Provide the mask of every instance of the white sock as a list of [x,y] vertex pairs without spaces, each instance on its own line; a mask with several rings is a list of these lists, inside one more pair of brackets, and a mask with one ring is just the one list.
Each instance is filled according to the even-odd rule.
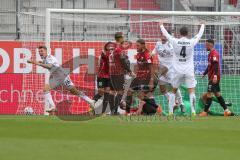
[[169,114],[173,114],[173,110],[175,103],[175,94],[171,93],[169,93],[169,104],[168,102],[169,106]]
[[54,107],[55,109],[55,103],[54,103],[50,92],[46,92],[48,93],[44,93],[45,101],[45,105],[46,103],[50,105],[50,107]]
[[169,94],[171,93],[167,92],[163,95],[167,98],[168,102],[169,100]]
[[84,100],[88,103],[91,104],[92,101],[94,101],[82,92],[80,92],[78,96]]
[[229,109],[226,109],[223,111],[228,112],[229,112]]
[[189,96],[190,98],[191,112],[194,113],[195,113],[195,108],[196,98],[195,93],[191,93]]
[[176,98],[180,105],[184,105],[182,98],[181,92],[179,88],[176,93]]

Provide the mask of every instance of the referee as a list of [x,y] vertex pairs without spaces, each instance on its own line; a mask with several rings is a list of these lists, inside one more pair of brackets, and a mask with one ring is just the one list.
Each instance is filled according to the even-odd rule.
[[209,79],[208,86],[206,103],[204,109],[205,110],[198,115],[201,116],[207,116],[209,111],[209,109],[212,103],[212,100],[213,94],[216,96],[220,104],[224,110],[224,116],[231,116],[232,114],[227,107],[227,106],[220,92],[220,69],[219,58],[219,54],[215,48],[214,47],[214,40],[212,39],[208,39],[206,42],[206,48],[209,53],[208,58],[208,66],[203,74],[203,78],[207,73],[208,75],[208,81]]

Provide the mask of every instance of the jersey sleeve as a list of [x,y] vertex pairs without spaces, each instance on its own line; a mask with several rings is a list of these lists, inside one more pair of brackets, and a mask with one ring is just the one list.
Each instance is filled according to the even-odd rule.
[[165,29],[163,25],[161,25],[160,28],[164,36],[166,36],[166,37],[170,42],[171,43],[173,44],[175,39],[174,37],[170,35],[166,29]]
[[202,36],[204,32],[205,25],[203,24],[202,24],[200,29],[197,35],[193,38],[192,39],[192,43],[193,47],[198,43]]
[[151,56],[153,56],[157,54],[158,50],[158,49],[161,44],[160,42],[157,42],[152,52],[151,51]]
[[56,58],[50,55],[47,59],[46,62],[48,64],[50,64],[54,66],[55,67],[59,67],[60,66]]

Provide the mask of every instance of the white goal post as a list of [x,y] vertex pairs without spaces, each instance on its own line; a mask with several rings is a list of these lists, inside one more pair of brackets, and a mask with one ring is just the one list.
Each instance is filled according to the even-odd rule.
[[61,9],[51,8],[47,8],[46,11],[46,19],[45,38],[45,44],[49,51],[50,47],[50,43],[51,23],[51,14],[54,13],[70,13],[89,14],[103,14],[130,15],[152,15],[165,16],[163,15],[172,16],[240,16],[240,12],[201,12],[195,11],[191,12],[187,11],[154,11],[134,10],[110,10],[90,9]]

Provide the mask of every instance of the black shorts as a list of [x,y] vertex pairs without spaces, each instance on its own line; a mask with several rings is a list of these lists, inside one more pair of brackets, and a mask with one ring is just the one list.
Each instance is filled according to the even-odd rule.
[[145,103],[146,102],[143,106],[143,111],[142,109],[143,114],[148,115],[152,115],[156,113],[157,111],[158,106],[155,101],[154,99],[144,99]]
[[110,79],[108,78],[99,78],[98,76],[97,81],[97,87],[99,88],[103,88],[110,87]]
[[124,75],[110,75],[110,86],[111,90],[118,91],[123,91],[124,89]]
[[153,91],[156,87],[158,82],[157,80],[154,80],[154,88],[152,89],[150,89],[149,82],[150,82],[150,78],[146,79],[143,79],[135,78],[131,84],[131,88],[136,91],[140,91],[149,92]]
[[220,92],[220,82],[219,81],[215,84],[212,83],[212,81],[209,81],[208,86],[208,90],[206,91],[215,93],[217,92]]

